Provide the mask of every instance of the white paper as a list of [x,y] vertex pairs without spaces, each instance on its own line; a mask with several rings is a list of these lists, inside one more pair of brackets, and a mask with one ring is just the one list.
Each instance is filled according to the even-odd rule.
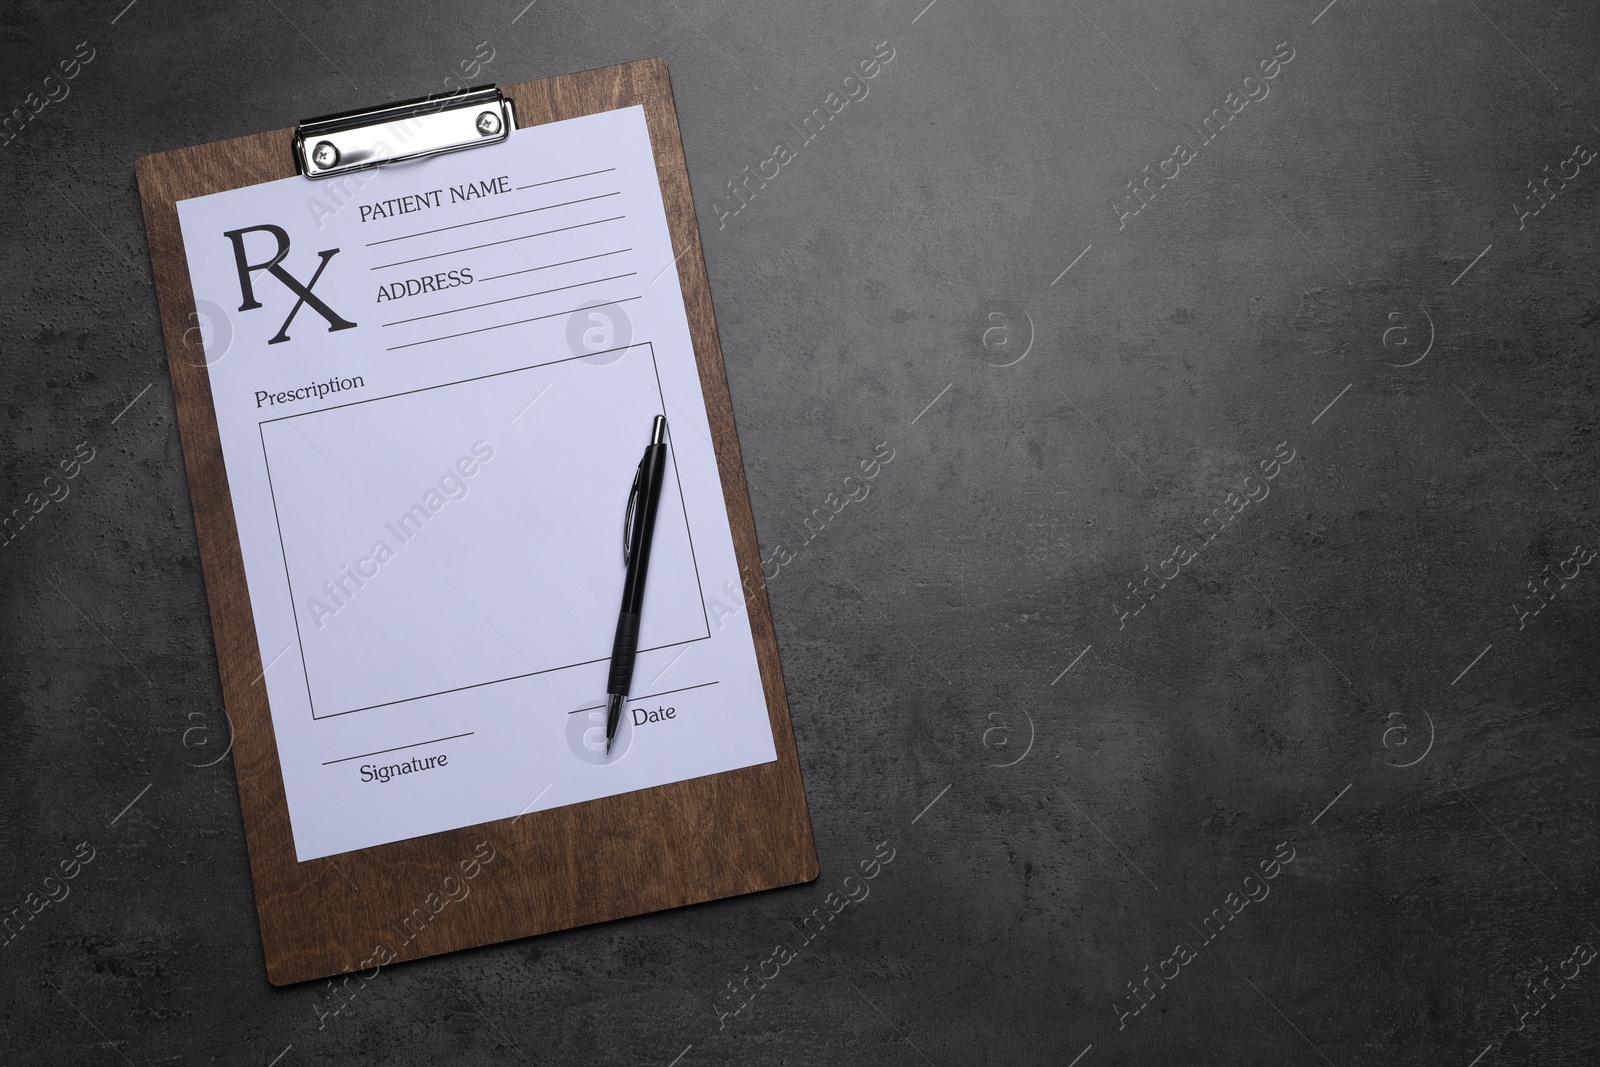
[[[263,666],[298,857],[304,860],[771,761],[776,755],[643,110],[639,106],[517,131],[504,143],[319,182],[292,178],[181,202],[178,207]],[[623,577],[622,528],[628,493],[655,414],[669,419],[669,466],[647,582],[634,688],[611,757],[602,754],[605,684]]]

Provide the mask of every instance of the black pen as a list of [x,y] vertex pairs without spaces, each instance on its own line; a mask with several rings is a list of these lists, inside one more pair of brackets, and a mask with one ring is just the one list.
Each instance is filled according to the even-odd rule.
[[667,448],[665,441],[666,419],[658,414],[654,420],[650,441],[638,466],[625,513],[623,556],[626,569],[619,616],[614,640],[607,691],[606,749],[609,753],[631,682],[636,658],[645,581],[665,471]]

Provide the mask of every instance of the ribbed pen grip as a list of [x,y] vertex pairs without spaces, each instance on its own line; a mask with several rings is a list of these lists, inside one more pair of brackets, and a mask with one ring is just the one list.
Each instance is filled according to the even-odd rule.
[[631,683],[641,621],[640,614],[624,612],[619,615],[612,653],[610,674],[607,689],[608,693],[625,695]]

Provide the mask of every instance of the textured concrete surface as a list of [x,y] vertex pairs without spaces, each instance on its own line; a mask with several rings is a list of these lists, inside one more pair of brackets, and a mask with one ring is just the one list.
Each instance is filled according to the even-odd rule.
[[[0,908],[28,916],[0,950],[0,1059],[9,1064],[585,1063],[994,1064],[1590,1064],[1600,1038],[1594,718],[1600,577],[1595,566],[1596,219],[1600,219],[1600,139],[1594,7],[1483,0],[1182,4],[904,2],[536,4],[26,3],[0,12],[0,105],[57,94],[0,153],[4,508],[54,496],[0,551],[5,610],[0,635]],[[264,979],[209,627],[131,163],[137,155],[438,89],[484,41],[495,53],[483,76],[503,83],[658,54],[670,62],[763,545],[789,559],[770,586],[823,869],[816,884],[390,968],[319,1029],[317,986],[271,989]],[[881,442],[894,450],[869,494],[812,533],[804,521]],[[797,127],[883,41],[894,58],[807,143]],[[876,852],[894,856],[810,943],[795,926]],[[743,206],[724,187],[782,143],[795,157]]]

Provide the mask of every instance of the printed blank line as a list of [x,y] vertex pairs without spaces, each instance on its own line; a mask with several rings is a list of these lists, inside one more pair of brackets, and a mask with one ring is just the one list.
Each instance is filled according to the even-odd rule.
[[1493,1043],[1492,1045],[1486,1047],[1467,1067],[1475,1067],[1493,1047]]
[[1051,683],[1052,686],[1058,682],[1067,673],[1075,666],[1092,647],[1092,645],[1088,645],[1074,659]]
[[[436,692],[419,694],[364,707],[343,710],[313,717],[319,719],[327,719],[416,701],[428,698],[466,691],[542,675],[570,668],[598,663],[609,663],[609,657],[602,657],[597,659],[536,670],[470,684]],[[692,642],[711,640],[710,636],[688,639]],[[676,642],[657,648],[674,647],[685,642]]]
[[1092,247],[1092,244],[1086,247],[1052,282],[1050,286],[1053,286],[1063,278],[1083,257]]
[[[719,681],[714,681],[683,687],[677,689],[636,696],[629,697],[626,703],[631,704],[659,697],[720,684]],[[568,711],[569,715],[606,708],[607,704],[600,704]]]
[[1474,658],[1460,674],[1452,681],[1451,686],[1453,686],[1462,679],[1483,656],[1492,648],[1492,644],[1490,644]]
[[[416,346],[494,330],[565,315],[569,315],[595,305],[591,304],[572,309],[496,325],[390,347],[386,351],[393,351]],[[639,295],[610,302],[616,304],[640,299]]]
[[616,168],[612,167],[591,172],[538,182],[516,187],[518,191],[571,180],[579,178],[613,172]]
[[1456,278],[1451,284],[1453,288],[1492,247],[1492,243],[1481,252],[1474,259]]
[[953,382],[944,387],[940,392],[911,422],[913,425],[917,421],[932,408],[943,395],[953,386]]
[[1076,1067],[1076,1065],[1092,1048],[1092,1042],[1067,1066],[1070,1067]]
[[555,233],[564,232],[626,218],[625,214],[540,232],[513,238],[507,238],[474,246],[451,250],[371,267],[371,272],[422,261],[515,242]]
[[1327,813],[1348,790],[1353,785],[1353,781],[1345,787],[1316,817],[1311,820],[1311,824],[1315,825],[1320,818]]
[[554,204],[512,212],[496,216],[488,216],[467,222],[420,231],[367,243],[367,248],[420,236],[471,226],[575,204],[621,195],[620,191],[616,191]]
[[1118,852],[1129,866],[1134,870],[1150,885],[1159,892],[1159,888],[1133,862],[1087,815],[1060,787],[1056,786],[1057,790],[1067,801],[1111,847]]
[[953,786],[953,781],[945,787],[918,815],[912,819],[910,823],[914,824],[934,806]]
[[1313,425],[1331,409],[1354,384],[1350,383],[1339,393],[1329,405],[1323,409],[1321,413],[1313,419],[1311,424]]
[[1314,24],[1334,6],[1335,6],[1338,0],[1332,0],[1318,15],[1311,20],[1311,24]]
[[153,782],[146,785],[144,789],[114,818],[111,821],[108,825],[113,825],[135,805],[153,786]]
[[918,15],[911,20],[911,24],[913,25],[936,4],[939,0],[932,0]]
[[475,732],[468,732],[396,747],[323,762],[323,767],[339,763],[414,747],[421,747],[426,745],[435,744],[464,737],[473,736]]
[[667,1067],[675,1067],[692,1048],[694,1046],[690,1045],[685,1048]]
[[621,274],[519,295],[412,317],[381,324],[386,328],[392,326],[433,318],[515,301],[619,279],[633,276],[638,272],[628,272]]
[[115,425],[118,420],[135,404],[145,395],[153,385],[153,382],[146,386],[142,391],[111,420],[111,425]]
[[631,247],[598,254],[507,272],[503,274],[479,278],[480,283],[518,275],[524,273],[543,270],[564,265],[600,258],[632,251]]

